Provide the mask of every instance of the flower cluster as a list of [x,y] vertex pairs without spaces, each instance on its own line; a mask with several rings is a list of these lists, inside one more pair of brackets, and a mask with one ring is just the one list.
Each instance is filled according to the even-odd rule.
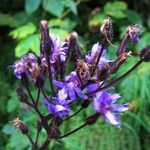
[[[30,53],[24,56],[16,62],[13,66],[14,75],[18,78],[27,83],[22,85],[27,89],[28,94],[32,101],[29,101],[28,95],[18,88],[17,87],[17,92],[19,95],[20,101],[26,103],[31,107],[36,110],[40,117],[42,126],[47,132],[47,134],[50,134],[49,131],[53,132],[55,131],[56,136],[52,136],[50,137],[60,138],[60,134],[59,127],[67,117],[70,118],[76,115],[79,111],[71,116],[70,114],[71,108],[74,103],[82,105],[80,110],[87,107],[90,103],[94,110],[96,114],[89,117],[84,125],[96,123],[95,122],[101,115],[107,123],[120,127],[121,123],[122,122],[118,119],[118,115],[122,115],[123,112],[129,110],[129,104],[127,103],[123,104],[117,103],[121,97],[119,94],[114,93],[114,84],[121,80],[126,76],[144,61],[150,61],[149,55],[149,46],[143,49],[140,54],[140,61],[134,66],[124,74],[118,78],[112,81],[108,82],[112,74],[116,73],[121,66],[128,58],[131,54],[131,52],[126,51],[126,49],[128,42],[134,43],[139,43],[139,35],[140,29],[138,25],[129,26],[120,45],[117,50],[117,56],[115,60],[108,59],[107,54],[106,45],[108,41],[109,44],[112,39],[111,35],[109,31],[112,33],[112,22],[110,18],[105,20],[101,33],[103,36],[102,37],[101,41],[94,44],[90,52],[83,57],[81,50],[77,40],[77,35],[74,31],[69,38],[62,42],[58,36],[54,37],[49,35],[48,28],[48,23],[45,21],[41,21],[40,28],[41,32],[40,57],[36,57],[34,54]],[[40,92],[43,94],[42,103],[47,109],[49,113],[47,116],[43,115],[40,111],[39,104],[38,106],[40,95],[39,97]],[[36,100],[31,93],[29,87],[29,83],[33,84],[34,86],[38,88],[38,96]],[[49,85],[50,90],[45,89],[45,83],[49,81]],[[48,119],[52,120],[50,125]],[[70,67],[70,62],[72,62],[72,67]],[[103,35],[105,33],[109,35]],[[72,133],[67,134],[66,136]],[[80,101],[77,103],[75,102]]]

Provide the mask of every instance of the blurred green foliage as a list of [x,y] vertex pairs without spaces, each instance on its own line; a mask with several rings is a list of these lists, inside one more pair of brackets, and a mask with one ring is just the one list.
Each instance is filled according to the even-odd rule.
[[[114,20],[114,44],[118,45],[128,24],[140,24],[142,27],[142,31],[139,45],[134,45],[130,44],[128,49],[136,53],[145,46],[150,43],[150,21],[149,10],[150,4],[149,0],[136,1],[134,0],[119,1],[113,0],[106,1],[92,0],[22,0],[0,0],[0,53],[0,63],[1,67],[0,78],[0,129],[0,149],[4,150],[23,150],[30,149],[29,141],[20,132],[16,131],[10,122],[13,118],[18,116],[26,122],[31,129],[31,134],[35,137],[35,126],[34,121],[36,117],[27,107],[19,103],[15,92],[15,88],[18,83],[12,74],[12,70],[11,66],[17,57],[18,58],[30,51],[34,52],[37,55],[39,55],[39,42],[40,38],[39,33],[39,23],[41,19],[45,19],[49,21],[50,33],[55,35],[59,35],[64,40],[72,31],[76,31],[79,35],[79,41],[84,52],[88,52],[90,50],[93,43],[99,40],[99,27],[104,19],[109,16]],[[150,87],[150,63],[144,63],[126,79],[118,84],[116,90],[123,96],[121,101],[129,101],[133,106],[133,112],[128,112],[125,116],[121,118],[123,124],[121,129],[105,124],[101,118],[98,123],[93,126],[85,128],[60,142],[52,142],[50,148],[54,150],[61,149],[70,150],[68,149],[79,150],[150,150]],[[78,117],[67,122],[62,128],[63,132],[73,128],[81,124],[85,117],[93,111],[90,106],[87,111],[82,111]],[[124,71],[129,69],[138,59],[136,56],[130,58],[118,72],[117,76],[121,75]],[[108,49],[110,58],[115,58],[115,54],[116,48],[109,46]],[[45,137],[44,130],[39,140],[42,142]],[[77,107],[72,110],[75,111]]]

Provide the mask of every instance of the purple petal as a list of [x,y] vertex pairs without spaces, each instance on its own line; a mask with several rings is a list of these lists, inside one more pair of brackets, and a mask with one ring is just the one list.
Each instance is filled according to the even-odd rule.
[[66,92],[64,88],[58,91],[58,98],[60,101],[65,100],[67,99],[68,95]]
[[120,125],[120,121],[118,119],[112,112],[108,111],[106,113],[105,111],[104,117],[107,122],[113,125],[121,126]]
[[61,105],[55,105],[55,109],[56,113],[62,111],[66,110],[67,109],[63,106]]
[[53,84],[59,88],[63,88],[65,84],[63,82],[59,81],[53,80]]
[[119,104],[121,105],[115,104],[113,106],[112,111],[117,112],[123,112],[128,110],[129,108],[129,104],[127,103],[125,104]]
[[59,105],[55,105],[55,111],[57,112],[55,112],[57,116],[62,117],[60,118],[64,117],[69,114],[70,110],[67,105],[65,106]]
[[76,95],[74,89],[73,88],[68,90],[68,95],[69,93],[70,98],[72,101],[76,99]]
[[93,105],[94,110],[98,111],[99,113],[100,111],[100,104],[98,100],[99,99],[94,98]]
[[82,99],[87,99],[87,96],[81,92],[81,89],[76,87],[75,90],[77,95]]
[[47,108],[50,113],[55,113],[55,109],[53,104],[50,103],[46,100],[43,101],[44,104]]
[[99,85],[96,83],[92,83],[94,84],[91,84],[86,87],[87,91],[87,92],[91,92],[95,91],[98,87]]
[[[103,47],[102,46],[99,42],[95,44],[94,44],[91,51],[91,54],[87,55],[86,55],[85,59],[86,57],[86,62],[91,63],[92,63],[96,55],[99,54]],[[106,54],[106,49],[103,49],[102,57],[103,56]]]
[[113,93],[115,94],[111,94],[112,102],[112,104],[116,102],[119,98],[121,98],[120,94]]

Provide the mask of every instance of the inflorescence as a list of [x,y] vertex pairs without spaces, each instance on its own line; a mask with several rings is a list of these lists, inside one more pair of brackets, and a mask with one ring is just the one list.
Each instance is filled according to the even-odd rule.
[[[121,76],[111,81],[110,79],[111,75],[115,74],[124,62],[132,55],[132,51],[127,51],[127,46],[129,42],[134,43],[138,43],[139,41],[140,25],[131,25],[127,27],[125,34],[117,50],[116,56],[117,56],[115,60],[109,60],[107,57],[107,50],[106,48],[107,44],[111,44],[113,32],[112,27],[112,22],[111,18],[107,18],[101,28],[101,41],[94,44],[90,52],[84,56],[78,43],[76,31],[72,33],[63,43],[57,35],[56,37],[49,35],[48,23],[44,19],[40,24],[41,39],[40,46],[40,58],[31,53],[27,54],[17,61],[13,66],[14,75],[21,80],[21,85],[16,89],[20,102],[27,104],[30,108],[35,110],[39,117],[37,121],[37,137],[35,141],[29,136],[29,128],[17,118],[17,119],[13,121],[17,128],[21,130],[23,134],[26,134],[31,142],[33,149],[46,149],[52,139],[58,140],[68,136],[69,135],[88,125],[92,125],[97,121],[99,117],[103,117],[106,122],[112,125],[119,127],[121,126],[121,122],[118,117],[119,115],[128,110],[130,106],[129,103],[120,104],[118,102],[121,96],[115,92],[113,87],[117,82],[121,80],[134,70],[144,61],[150,61],[150,45],[142,49],[139,55],[139,61],[130,69]],[[82,110],[87,108],[90,104],[95,112],[95,113],[85,119],[84,124],[63,135],[60,131],[59,127],[67,120],[77,115]],[[46,129],[47,137],[41,148],[38,144],[38,136],[42,128]],[[82,101],[77,104],[81,105],[79,110],[73,114],[70,114],[72,105],[77,105],[76,101]],[[30,89],[30,85],[37,87],[37,97],[33,97],[32,93]],[[49,112],[45,116],[40,110],[41,102]],[[49,83],[49,94],[45,88],[45,83]],[[71,64],[72,66],[73,70],[69,69]],[[41,96],[43,100],[40,100]]]

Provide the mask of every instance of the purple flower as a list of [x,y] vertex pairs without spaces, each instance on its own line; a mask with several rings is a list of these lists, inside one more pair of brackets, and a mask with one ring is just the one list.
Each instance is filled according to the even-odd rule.
[[[51,68],[52,73],[53,77],[56,73],[58,73],[59,68],[56,69],[56,65],[55,65],[58,61],[65,62],[68,54],[68,43],[66,42],[61,42],[60,38],[57,36],[58,37],[56,37],[52,36],[48,38],[51,38],[51,42],[53,43],[49,43],[52,45],[51,51],[52,50],[50,58]],[[41,52],[41,60],[44,65],[47,66],[47,62],[45,57]]]
[[44,101],[44,105],[45,104],[47,108],[50,113],[54,114],[54,115],[59,117],[62,118],[68,115],[70,111],[69,105],[69,101],[65,100],[66,101],[62,100],[58,100],[58,98],[57,97],[53,98],[56,100],[52,102],[54,103],[52,103],[45,99]]
[[95,44],[94,44],[92,48],[91,53],[85,56],[86,62],[90,64],[91,64],[97,60],[95,59],[97,59],[99,54],[102,50],[102,48],[103,50],[101,58],[100,59],[98,65],[99,67],[104,63],[109,61],[106,59],[106,49],[103,49],[104,48],[103,47],[99,42]]
[[140,25],[139,27],[139,25],[135,25],[133,26],[129,26],[127,30],[128,33],[131,41],[135,43],[138,43],[139,41]]
[[99,87],[100,87],[103,82],[98,82],[100,83],[96,82],[94,83],[92,83],[88,85],[83,89],[84,93],[89,93],[94,91]]
[[95,110],[99,112],[104,118],[107,122],[113,125],[117,125],[119,127],[121,124],[120,120],[117,118],[117,114],[121,114],[123,112],[128,110],[129,108],[127,103],[125,104],[115,104],[115,103],[120,97],[120,95],[118,94],[111,94],[105,91],[103,91],[98,93],[97,93],[95,97],[94,98],[93,106]]
[[17,78],[21,79],[21,75],[24,73],[28,78],[32,78],[34,80],[36,79],[37,75],[39,72],[37,61],[37,59],[35,55],[31,53],[30,53],[26,55],[19,60],[13,65],[14,73]]
[[86,99],[88,97],[82,93],[81,88],[80,82],[79,82],[77,74],[74,70],[70,75],[66,77],[64,82],[53,80],[54,85],[58,87],[59,88],[61,89],[58,92],[58,99],[64,100],[68,98],[68,96],[70,100],[73,101],[77,98],[77,96],[82,99]]
[[52,36],[51,38],[52,42],[52,53],[50,61],[51,63],[55,63],[58,59],[60,56],[60,59],[63,63],[65,61],[67,56],[68,44],[66,42],[62,43],[61,42],[59,37],[58,36],[56,37]]

